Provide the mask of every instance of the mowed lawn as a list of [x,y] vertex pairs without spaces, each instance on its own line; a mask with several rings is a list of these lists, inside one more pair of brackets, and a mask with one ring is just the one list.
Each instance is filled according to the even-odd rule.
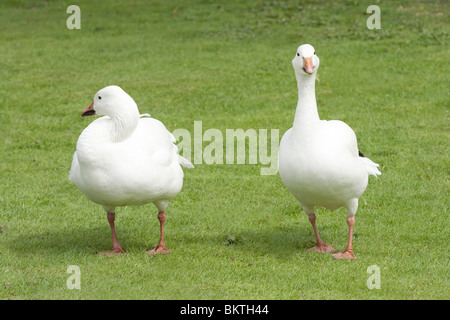
[[[2,1],[0,5],[0,299],[449,299],[449,82],[449,3],[445,1],[81,1]],[[93,119],[79,116],[99,89],[112,84],[119,85],[135,99],[141,111],[161,120],[169,130],[187,129],[194,140],[194,121],[201,121],[203,131],[216,128],[225,135],[226,129],[277,129],[280,137],[292,126],[297,100],[297,87],[291,62],[299,44],[312,43],[321,60],[316,87],[320,118],[346,121],[357,134],[360,151],[380,165],[381,177],[369,179],[369,186],[361,198],[354,231],[355,261],[334,260],[330,255],[306,251],[315,241],[313,230],[300,205],[284,187],[278,175],[261,175],[261,169],[269,165],[249,163],[247,150],[246,164],[195,164],[195,169],[186,170],[183,191],[169,203],[164,240],[171,254],[150,256],[144,252],[155,246],[160,235],[156,206],[117,208],[116,229],[127,255],[106,257],[94,253],[112,248],[111,232],[103,208],[87,199],[67,178],[78,135]],[[323,241],[341,251],[346,247],[348,232],[345,210],[332,211],[317,208],[317,224]],[[66,8],[73,3],[81,8],[81,29],[68,30]],[[368,29],[366,8],[373,3],[381,8],[381,29]],[[79,266],[81,289],[69,289],[67,268],[72,265]],[[367,283],[372,265],[379,268],[380,289],[370,289]]]

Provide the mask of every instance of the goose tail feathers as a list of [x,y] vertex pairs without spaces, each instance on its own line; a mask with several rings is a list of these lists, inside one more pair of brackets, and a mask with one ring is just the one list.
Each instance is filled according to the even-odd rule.
[[187,159],[180,155],[178,155],[178,160],[179,164],[183,166],[183,167],[190,168],[194,168],[193,164]]
[[381,173],[378,168],[379,166],[380,165],[365,157],[361,157],[359,158],[363,163],[364,167],[366,168],[369,175],[372,175],[376,177],[376,176],[381,175]]

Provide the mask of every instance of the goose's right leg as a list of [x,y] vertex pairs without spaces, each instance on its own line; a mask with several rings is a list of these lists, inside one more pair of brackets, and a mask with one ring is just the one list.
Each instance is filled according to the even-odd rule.
[[110,225],[113,239],[113,249],[109,251],[101,252],[98,253],[107,255],[112,254],[122,254],[126,253],[124,252],[122,247],[118,241],[115,230],[115,223],[114,225],[115,217],[115,213],[113,212],[108,211],[107,214],[107,218]]
[[311,223],[313,227],[316,239],[316,244],[313,248],[307,249],[307,251],[315,251],[323,253],[333,251],[335,251],[335,249],[325,244],[320,237],[316,226],[316,217],[314,213],[308,213],[308,218]]

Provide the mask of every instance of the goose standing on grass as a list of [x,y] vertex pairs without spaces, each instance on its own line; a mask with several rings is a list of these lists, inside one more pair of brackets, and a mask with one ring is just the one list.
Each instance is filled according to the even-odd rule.
[[153,202],[158,209],[158,218],[160,222],[160,239],[158,245],[147,253],[151,254],[171,252],[164,245],[164,223],[166,218],[165,213],[169,201],[181,191],[183,182],[183,172],[180,164],[193,169],[193,165],[189,161],[178,154],[174,136],[169,132],[161,122],[155,119],[142,117],[134,100],[118,86],[108,86],[97,92],[90,106],[82,112],[82,116],[104,115],[91,123],[81,134],[78,140],[71,167],[69,178],[88,198],[104,207],[107,212],[107,218],[111,228],[113,240],[113,249],[101,254],[124,253],[122,246],[118,242],[115,230],[115,208],[119,206],[136,205],[141,205]]
[[328,121],[319,119],[315,95],[315,79],[319,64],[319,59],[311,45],[305,44],[298,48],[296,55],[292,61],[298,86],[298,101],[293,126],[284,135],[280,143],[279,154],[279,172],[282,182],[303,207],[315,232],[316,244],[311,250],[322,252],[336,251],[331,247],[325,244],[319,236],[316,225],[315,206],[321,206],[333,210],[343,207],[347,210],[347,221],[349,228],[349,237],[347,247],[344,251],[331,255],[337,259],[345,258],[350,259],[356,258],[352,249],[352,236],[355,217],[358,206],[358,200],[367,187],[369,175],[379,175],[378,165],[362,155],[358,150],[356,136],[353,130],[345,123],[337,120]]

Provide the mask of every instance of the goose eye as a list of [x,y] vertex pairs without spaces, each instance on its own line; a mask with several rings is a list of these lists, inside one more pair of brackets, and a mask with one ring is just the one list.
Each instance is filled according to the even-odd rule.
[[314,55],[316,55],[316,52],[314,52]]
[[297,56],[301,56],[300,55],[297,51]]
[[98,96],[98,99],[101,100],[102,99],[101,96]]

